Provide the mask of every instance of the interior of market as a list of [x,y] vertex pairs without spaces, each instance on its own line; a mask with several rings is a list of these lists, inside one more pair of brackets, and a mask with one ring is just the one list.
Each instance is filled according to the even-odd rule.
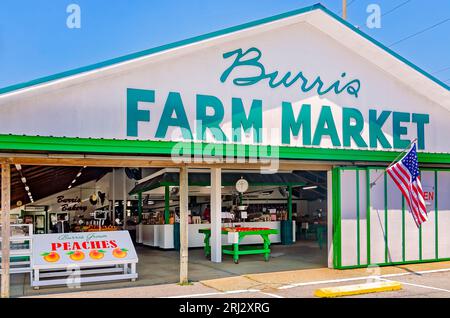
[[[11,171],[11,224],[31,224],[34,234],[128,230],[136,248],[139,258],[137,268],[140,278],[135,282],[112,283],[117,284],[147,285],[178,282],[180,234],[179,226],[180,193],[179,168],[121,168],[78,166],[13,165]],[[257,253],[240,256],[238,263],[229,255],[224,254],[221,263],[212,262],[205,248],[206,243],[204,230],[209,230],[211,226],[211,178],[209,169],[194,168],[188,170],[188,224],[189,274],[191,280],[196,281],[253,273],[259,273],[309,268],[327,267],[327,225],[328,213],[327,194],[327,171],[313,170],[281,170],[276,173],[264,173],[259,170],[221,170],[222,229],[244,229],[257,232],[262,229],[273,229],[275,234],[270,234],[270,256],[267,260]],[[252,250],[263,243],[262,235],[247,235],[238,243]],[[20,246],[16,248],[12,245],[11,267],[17,260],[18,268],[27,261],[27,255],[20,255]],[[236,182],[242,178],[249,184],[244,192],[237,191]],[[229,237],[222,235],[222,243],[224,250],[229,244]],[[26,227],[11,228],[20,230]]]

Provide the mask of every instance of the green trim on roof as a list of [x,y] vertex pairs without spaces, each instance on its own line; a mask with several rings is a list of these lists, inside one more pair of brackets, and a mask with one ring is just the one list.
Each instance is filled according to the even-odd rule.
[[74,69],[48,76],[25,82],[5,87],[0,89],[0,95],[33,86],[57,80],[71,76],[83,73],[135,59],[168,50],[220,36],[279,20],[308,12],[316,10],[321,10],[328,15],[346,26],[355,32],[420,73],[447,90],[450,90],[450,86],[446,84],[422,69],[371,37],[320,4],[314,4],[314,5],[295,10],[261,19],[201,35],[164,45],[119,57],[94,64]]
[[[163,141],[126,140],[56,137],[32,136],[6,135],[0,135],[0,151],[28,151],[51,152],[89,153],[118,154],[153,155],[170,155],[174,146],[179,142]],[[223,156],[254,158],[258,153],[265,154],[263,158],[271,158],[306,160],[349,161],[392,162],[400,152],[389,151],[316,148],[282,146],[278,147],[271,146],[259,146],[256,152],[254,146],[230,145],[223,145],[222,152]],[[418,152],[420,163],[450,164],[450,154],[444,153],[432,153]],[[202,150],[213,145],[208,143],[184,142],[186,149],[190,149],[190,155],[202,155]],[[244,146],[244,153],[236,152]],[[278,154],[273,150],[278,148]]]

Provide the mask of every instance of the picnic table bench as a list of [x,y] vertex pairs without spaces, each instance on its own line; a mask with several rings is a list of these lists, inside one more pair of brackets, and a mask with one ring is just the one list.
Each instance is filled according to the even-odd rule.
[[[222,228],[222,235],[229,235],[229,233],[236,233],[237,239],[230,245],[222,246],[222,254],[232,255],[234,263],[238,264],[240,255],[264,254],[264,260],[268,261],[270,257],[270,243],[269,235],[276,234],[280,233],[276,229],[264,228]],[[243,246],[239,244],[245,237],[251,235],[257,235],[261,236],[263,245],[262,247],[258,247],[253,245],[249,246]],[[205,235],[204,242],[204,246],[205,256],[209,257],[211,253],[210,239],[211,237],[211,229],[200,229],[199,232]]]

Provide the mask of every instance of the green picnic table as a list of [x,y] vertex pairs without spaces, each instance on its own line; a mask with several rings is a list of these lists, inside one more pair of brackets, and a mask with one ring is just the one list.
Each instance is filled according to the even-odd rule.
[[[234,263],[238,264],[240,255],[263,254],[265,262],[269,260],[271,250],[270,249],[270,243],[269,235],[276,234],[280,232],[275,229],[259,229],[257,230],[237,231],[233,233],[238,233],[238,239],[237,243],[233,243],[232,245],[222,246],[222,253],[233,256]],[[262,237],[263,243],[263,247],[259,248],[254,246],[240,246],[239,244],[245,237],[251,235],[258,235]],[[205,256],[209,257],[211,253],[210,239],[211,235],[211,229],[199,229],[199,233],[205,234],[204,242],[204,246]],[[222,229],[222,235],[228,235],[229,231]]]

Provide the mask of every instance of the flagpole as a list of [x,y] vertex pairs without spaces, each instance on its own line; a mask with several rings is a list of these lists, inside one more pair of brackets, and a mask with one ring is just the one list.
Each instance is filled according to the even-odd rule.
[[[411,145],[417,141],[417,138],[414,138],[406,148],[391,162],[385,170],[389,169],[403,154],[404,153],[411,147]],[[370,188],[372,188],[376,183],[383,174],[384,176],[384,172],[381,172],[374,181],[370,183]]]

